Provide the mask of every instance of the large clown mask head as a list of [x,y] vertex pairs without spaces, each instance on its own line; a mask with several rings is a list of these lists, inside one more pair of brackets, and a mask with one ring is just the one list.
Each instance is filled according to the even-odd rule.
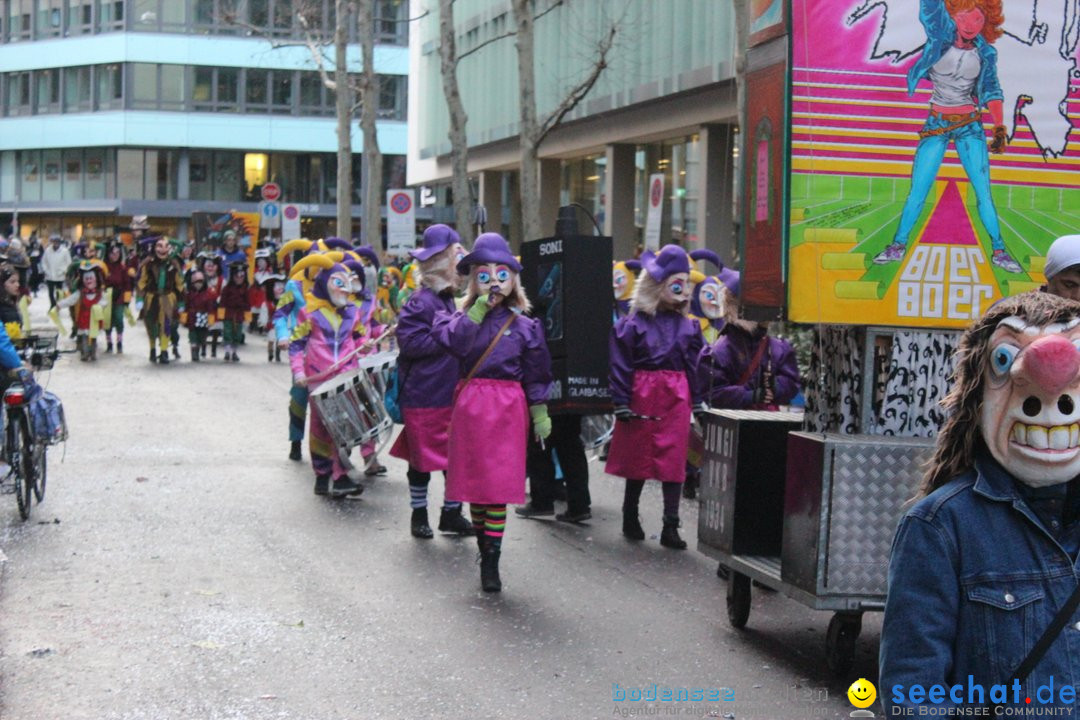
[[683,310],[689,302],[691,289],[689,273],[680,273],[671,274],[663,281],[660,296],[661,307],[674,310]]
[[710,277],[697,288],[698,298],[701,311],[706,318],[710,320],[718,320],[724,315],[724,287],[714,278]]
[[349,301],[349,296],[352,291],[352,281],[351,274],[347,269],[343,269],[342,266],[335,266],[335,268],[328,277],[326,283],[326,290],[329,301],[336,307],[345,307]]
[[627,300],[631,296],[633,288],[632,277],[626,266],[620,263],[614,266],[613,271],[613,295],[615,300]]
[[1040,326],[1012,314],[999,321],[988,342],[989,358],[985,369],[983,398],[979,421],[982,436],[993,457],[1015,477],[1029,486],[1040,487],[1066,482],[1080,474],[1080,321],[1080,317]]
[[490,303],[494,304],[511,293],[514,289],[515,280],[518,274],[506,264],[499,263],[475,264],[472,269],[472,280],[479,295],[490,294]]

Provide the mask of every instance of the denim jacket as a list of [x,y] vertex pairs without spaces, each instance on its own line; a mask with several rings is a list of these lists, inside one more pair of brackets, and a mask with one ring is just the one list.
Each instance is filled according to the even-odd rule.
[[[887,716],[893,715],[894,685],[904,686],[904,702],[894,704],[908,706],[906,690],[916,683],[923,686],[963,684],[966,705],[968,676],[985,687],[987,705],[992,684],[1012,684],[1011,676],[1078,585],[1078,562],[1063,548],[1024,501],[1012,476],[983,449],[976,457],[975,466],[915,504],[901,520],[893,544],[889,573],[889,586],[881,636],[879,693]],[[1080,612],[1076,613],[1024,683],[1020,704],[1053,676],[1055,703],[1061,686],[1080,684]],[[942,707],[956,706],[946,697]]]
[[[931,68],[941,59],[956,39],[956,24],[952,17],[947,13],[944,0],[920,0],[920,20],[927,34],[927,40],[922,53],[908,72],[907,77],[909,94],[914,94],[918,81],[927,77]],[[985,107],[990,100],[1002,100],[1004,96],[1000,84],[997,71],[997,53],[995,48],[980,35],[973,40],[981,61],[981,71],[975,88],[978,102],[981,106]]]

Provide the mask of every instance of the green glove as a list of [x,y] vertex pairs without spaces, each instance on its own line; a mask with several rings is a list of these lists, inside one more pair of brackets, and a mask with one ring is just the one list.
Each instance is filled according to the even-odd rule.
[[466,313],[470,320],[479,325],[483,320],[490,308],[489,303],[489,295],[485,294],[477,297],[473,304]]
[[552,422],[548,414],[546,404],[539,404],[528,407],[532,419],[534,432],[537,437],[543,440],[549,437],[552,431]]

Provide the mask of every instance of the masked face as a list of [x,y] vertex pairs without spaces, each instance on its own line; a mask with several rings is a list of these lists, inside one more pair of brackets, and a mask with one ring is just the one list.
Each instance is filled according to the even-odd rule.
[[629,278],[627,272],[621,268],[615,268],[613,271],[613,294],[615,300],[622,300],[626,299],[629,287]]
[[83,274],[82,278],[83,282],[83,286],[86,290],[91,292],[96,290],[98,284],[96,274],[92,272],[88,272]]
[[349,296],[351,285],[350,274],[345,272],[336,272],[330,276],[327,282],[327,292],[330,302],[337,307],[344,307],[349,301]]
[[[168,257],[170,250],[170,246],[167,240],[163,238],[157,241],[154,245],[154,250],[155,254],[158,259],[164,259]],[[87,256],[91,257],[92,253],[88,249]]]
[[990,356],[984,379],[985,386],[980,419],[980,431],[994,458],[1016,478],[1033,487],[1064,483],[1080,473],[1080,322],[1037,328],[1015,316],[1002,321],[989,340]]
[[510,293],[516,273],[508,266],[504,264],[485,264],[474,266],[472,273],[480,294],[492,294],[505,296]]
[[361,293],[364,289],[364,285],[361,279],[354,273],[350,275],[350,291],[355,294]]
[[690,286],[688,273],[677,273],[670,276],[664,281],[661,293],[661,302],[665,305],[671,307],[677,307],[689,302],[689,296]]
[[714,282],[706,282],[701,287],[698,295],[700,304],[705,317],[711,320],[715,320],[721,318],[724,310],[723,299],[723,290],[719,285]]

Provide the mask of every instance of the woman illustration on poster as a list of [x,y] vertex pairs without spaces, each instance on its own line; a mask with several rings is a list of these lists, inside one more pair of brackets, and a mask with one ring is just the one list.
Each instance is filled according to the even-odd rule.
[[1005,249],[991,192],[988,148],[982,122],[983,106],[989,110],[994,126],[989,152],[1003,154],[1008,141],[1003,119],[1003,96],[997,72],[997,53],[991,44],[1003,34],[1002,0],[920,0],[920,20],[927,34],[927,40],[922,53],[908,73],[908,92],[912,95],[920,79],[928,78],[933,86],[929,115],[923,127],[913,161],[911,186],[893,241],[874,258],[875,265],[899,262],[905,256],[910,234],[921,214],[950,142],[954,145],[975,194],[980,221],[991,239],[992,263],[1010,273],[1021,273],[1021,267]]

